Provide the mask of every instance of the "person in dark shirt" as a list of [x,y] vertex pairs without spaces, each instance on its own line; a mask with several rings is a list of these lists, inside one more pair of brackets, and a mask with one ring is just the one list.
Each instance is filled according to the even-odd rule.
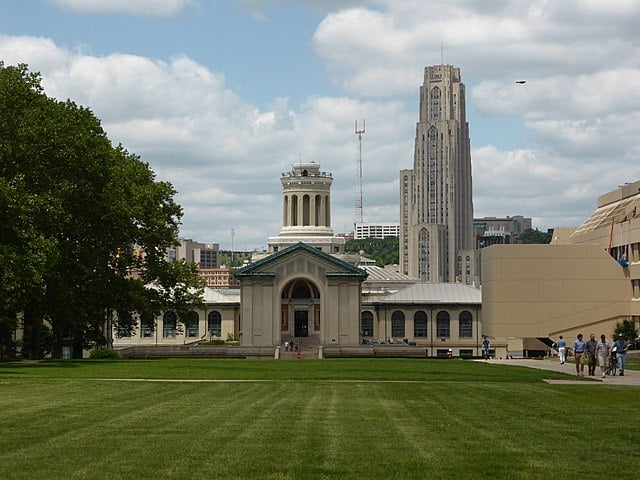
[[629,348],[629,344],[624,338],[623,334],[619,334],[618,339],[614,342],[612,348],[612,352],[614,349],[618,365],[619,375],[624,377],[624,371],[626,363],[626,353]]
[[588,376],[595,376],[596,362],[597,364],[596,351],[598,342],[595,339],[595,334],[590,334],[590,339],[586,342],[585,347],[586,352],[588,359]]
[[489,340],[485,335],[482,343],[482,347],[483,357],[485,360],[489,359],[490,349],[490,342]]

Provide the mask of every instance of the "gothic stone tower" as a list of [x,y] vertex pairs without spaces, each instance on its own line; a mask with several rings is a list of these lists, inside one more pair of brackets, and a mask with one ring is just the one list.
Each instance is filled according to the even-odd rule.
[[400,217],[401,221],[400,258],[402,272],[426,282],[460,282],[471,284],[474,275],[472,181],[469,130],[465,112],[465,85],[461,82],[460,69],[449,65],[438,65],[424,68],[424,84],[420,87],[420,114],[416,129],[413,169],[400,171]]

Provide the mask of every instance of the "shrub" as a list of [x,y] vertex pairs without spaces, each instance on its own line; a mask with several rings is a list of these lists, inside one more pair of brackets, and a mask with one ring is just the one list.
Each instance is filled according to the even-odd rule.
[[100,348],[94,350],[90,352],[90,359],[119,359],[120,357],[119,353],[113,349],[107,348]]

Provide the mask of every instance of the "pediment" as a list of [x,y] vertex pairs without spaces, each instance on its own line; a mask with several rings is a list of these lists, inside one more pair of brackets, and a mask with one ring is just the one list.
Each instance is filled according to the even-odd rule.
[[308,270],[312,264],[315,269],[323,271],[326,276],[360,277],[364,279],[368,275],[365,271],[307,244],[300,242],[236,271],[235,276],[240,278],[253,277],[275,277],[276,273],[288,267],[296,270]]

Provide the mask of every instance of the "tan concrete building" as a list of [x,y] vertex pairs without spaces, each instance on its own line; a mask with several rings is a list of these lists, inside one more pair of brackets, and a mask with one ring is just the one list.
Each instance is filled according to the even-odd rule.
[[556,229],[550,245],[493,245],[482,250],[483,314],[486,332],[495,337],[508,339],[539,338],[556,338],[561,335],[571,340],[578,333],[611,336],[616,323],[629,318],[638,325],[640,318],[640,181],[622,187],[599,197],[596,211],[577,229]]
[[168,249],[167,254],[167,260],[171,262],[177,260],[186,260],[187,262],[194,263],[200,268],[207,269],[217,268],[218,264],[219,244],[213,243],[204,243],[196,242],[191,239],[181,239],[178,244]]

